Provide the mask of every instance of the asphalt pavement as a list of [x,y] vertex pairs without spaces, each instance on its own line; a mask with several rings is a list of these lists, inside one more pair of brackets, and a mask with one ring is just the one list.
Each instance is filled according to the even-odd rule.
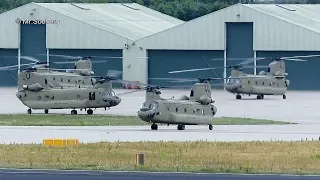
[[84,180],[104,180],[108,179],[117,180],[156,180],[160,179],[165,180],[179,180],[177,179],[190,180],[192,179],[201,180],[260,180],[319,180],[320,176],[306,176],[284,175],[256,175],[234,174],[208,174],[186,173],[163,173],[135,172],[112,172],[90,171],[68,171],[46,170],[28,170],[6,169],[0,169],[0,179],[3,180],[52,180],[56,179],[65,180],[71,179]]

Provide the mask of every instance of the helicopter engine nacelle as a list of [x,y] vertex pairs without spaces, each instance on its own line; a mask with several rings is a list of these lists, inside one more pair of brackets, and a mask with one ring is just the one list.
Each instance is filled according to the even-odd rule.
[[207,105],[214,102],[211,98],[205,95],[202,95],[199,100],[201,104],[206,105]]
[[23,85],[23,89],[33,91],[39,91],[44,88],[38,83],[34,83],[36,84],[28,85]]
[[268,74],[264,71],[260,71],[259,75],[266,75]]
[[178,99],[183,100],[189,100],[189,97],[185,95],[183,95]]
[[82,70],[80,73],[80,75],[87,76],[93,75],[95,73],[93,71],[87,70]]
[[278,71],[274,74],[277,76],[284,76],[284,74],[282,72]]

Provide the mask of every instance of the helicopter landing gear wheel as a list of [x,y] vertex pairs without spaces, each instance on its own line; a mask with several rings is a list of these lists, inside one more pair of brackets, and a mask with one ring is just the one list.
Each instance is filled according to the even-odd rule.
[[32,112],[31,108],[30,110],[29,108],[27,111],[28,114],[31,114]]
[[77,111],[75,109],[71,111],[72,116],[73,115],[77,114]]
[[151,130],[157,130],[158,129],[158,125],[154,123],[151,125]]
[[213,130],[213,126],[210,124],[209,126],[209,130]]
[[237,96],[236,94],[236,99],[241,99],[241,95],[239,93]]
[[88,109],[87,112],[87,114],[91,115],[92,113],[93,115],[93,110],[92,109]]
[[49,110],[47,109],[44,110],[45,114],[48,114]]
[[179,124],[177,128],[179,130],[184,130],[185,129],[185,125],[181,124]]
[[286,99],[286,95],[283,95],[283,99]]
[[257,95],[257,99],[264,99],[264,95]]

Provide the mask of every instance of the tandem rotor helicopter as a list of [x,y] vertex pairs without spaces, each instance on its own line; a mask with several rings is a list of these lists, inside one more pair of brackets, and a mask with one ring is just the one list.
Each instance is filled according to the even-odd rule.
[[[224,85],[225,90],[231,93],[236,94],[236,99],[241,99],[241,94],[246,95],[257,95],[257,99],[264,99],[264,95],[282,95],[283,99],[287,99],[285,94],[290,85],[290,81],[291,80],[287,79],[288,74],[285,70],[285,60],[296,61],[307,61],[300,58],[309,57],[315,57],[320,55],[310,55],[306,56],[281,57],[269,58],[231,58],[226,60],[231,60],[248,59],[236,65],[224,67],[203,68],[199,69],[193,69],[174,71],[168,73],[177,73],[197,71],[212,70],[220,68],[231,68],[231,75],[227,79],[227,81]],[[243,66],[256,60],[273,60],[268,66],[259,66],[260,67],[268,67],[267,71],[260,71],[258,75],[249,74],[243,73],[243,68],[258,67],[258,66]],[[219,79],[225,79],[224,77]]]
[[32,109],[44,109],[46,115],[49,111],[49,109],[73,109],[70,114],[77,114],[77,109],[87,109],[87,114],[93,114],[92,108],[108,108],[116,106],[121,102],[121,98],[112,90],[112,81],[123,83],[125,81],[115,78],[122,73],[119,71],[113,70],[109,70],[106,77],[94,77],[98,79],[93,87],[77,88],[68,88],[62,89],[56,88],[44,87],[37,83],[30,85],[24,85],[22,90],[19,90],[16,94],[17,98],[26,106],[29,108],[27,112],[28,114],[32,114]]
[[[77,114],[76,108],[86,109],[88,114],[92,114],[93,112],[92,108],[109,108],[118,105],[121,101],[121,100],[112,89],[112,82],[127,83],[132,83],[130,82],[121,80],[117,78],[123,72],[114,70],[109,70],[106,77],[97,76],[93,76],[93,73],[87,74],[68,72],[60,72],[49,69],[47,64],[39,61],[35,58],[26,56],[20,58],[33,61],[33,63],[26,64],[22,64],[22,66],[26,65],[31,67],[27,68],[18,75],[18,91],[16,94],[17,98],[26,106],[29,107],[28,114],[32,114],[32,109],[44,109],[45,114],[49,113],[49,109],[73,109],[70,114]],[[82,70],[91,71],[92,66],[90,58],[83,58],[75,62],[75,69],[71,69],[74,71]],[[13,70],[17,67],[17,65],[11,66],[1,67],[0,70],[6,70],[4,71]],[[56,82],[55,79],[61,77],[61,82]],[[69,80],[63,84],[62,79]],[[67,56],[67,58],[79,58],[75,57]],[[62,55],[53,55],[56,56],[64,56]]]
[[[187,95],[183,95],[178,99],[173,98],[169,99],[162,98],[160,95],[161,93],[160,89],[167,88],[171,88],[182,87],[184,86],[172,86],[164,87],[152,85],[137,83],[141,86],[145,86],[147,87],[128,93],[132,93],[143,90],[146,90],[145,101],[142,105],[138,112],[138,115],[141,120],[152,124],[151,126],[151,130],[158,130],[158,124],[176,124],[178,130],[184,130],[186,125],[208,125],[210,131],[213,129],[213,119],[217,112],[217,107],[213,103],[216,101],[211,96],[211,84],[208,82],[218,78],[199,78],[197,79],[192,79],[193,81],[197,81],[191,88],[190,94],[189,98]],[[177,82],[183,81],[185,79],[174,78],[170,78],[172,81]],[[152,79],[167,79],[167,78],[149,78]]]
[[[97,61],[91,61],[92,58],[123,58],[121,57],[117,57],[95,56],[83,56],[85,57],[77,56],[55,55],[51,54],[50,56],[60,57],[67,59],[78,59],[77,61],[57,62],[51,62],[57,64],[67,64],[74,63],[74,69],[61,69],[49,68],[46,62],[42,62],[36,58],[27,56],[21,56],[21,59],[32,61],[32,63],[24,64],[19,65],[22,66],[29,66],[19,73],[18,78],[18,90],[23,89],[23,85],[32,85],[36,83],[40,84],[42,86],[48,86],[52,88],[89,87],[94,86],[96,79],[91,77],[95,74],[92,70],[92,62],[96,63],[107,62],[107,60]],[[14,65],[12,66],[0,67],[0,71],[4,71],[17,69],[18,65]],[[39,55],[44,55],[43,53]]]

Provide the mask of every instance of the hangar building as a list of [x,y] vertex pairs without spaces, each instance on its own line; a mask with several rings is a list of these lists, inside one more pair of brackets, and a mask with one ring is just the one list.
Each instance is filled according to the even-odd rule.
[[[103,65],[99,64],[93,64],[93,69],[96,75],[105,75],[108,69],[122,70],[125,66],[128,70],[124,70],[123,76],[128,76],[128,73],[136,74],[130,69],[141,71],[140,69],[146,69],[146,58],[135,59],[135,57],[143,57],[146,55],[138,51],[131,50],[131,46],[134,46],[134,41],[184,23],[185,22],[145,7],[135,3],[124,4],[118,3],[95,4],[51,3],[30,3],[25,5],[0,14],[0,66],[5,66],[29,63],[31,62],[20,57],[25,56],[32,56],[44,61],[52,62],[55,61],[67,61],[64,59],[48,56],[40,56],[37,54],[57,54],[77,56],[110,56],[123,57],[123,59],[111,59]],[[0,86],[16,86],[17,71],[0,71]],[[28,24],[28,20],[47,20],[46,24]],[[146,74],[142,73],[137,73],[134,78],[137,80],[146,78]],[[69,64],[59,68],[72,68],[74,64]],[[56,68],[59,65],[50,64],[50,67]],[[6,56],[15,57],[14,59],[10,58],[3,58]]]
[[[150,79],[152,78],[175,77],[229,77],[229,70],[219,69],[212,71],[203,71],[175,74],[169,74],[166,72],[183,69],[217,67],[228,65],[234,65],[238,63],[237,61],[224,61],[225,58],[273,57],[311,55],[320,54],[320,5],[292,4],[236,4],[220,10],[157,33],[141,39],[135,42],[135,46],[141,48],[148,57],[148,68],[137,72],[142,73],[148,72],[148,82],[152,84],[170,85],[170,83]],[[298,62],[286,61],[286,71],[291,82],[290,87],[291,90],[320,90],[320,85],[319,81],[320,73],[320,57],[306,58],[307,62]],[[248,73],[259,73],[259,71],[267,69],[252,68],[243,70]],[[268,65],[271,61],[265,60],[255,61],[256,65]],[[221,58],[222,60],[211,61],[212,58]],[[220,83],[216,81],[211,83]]]

